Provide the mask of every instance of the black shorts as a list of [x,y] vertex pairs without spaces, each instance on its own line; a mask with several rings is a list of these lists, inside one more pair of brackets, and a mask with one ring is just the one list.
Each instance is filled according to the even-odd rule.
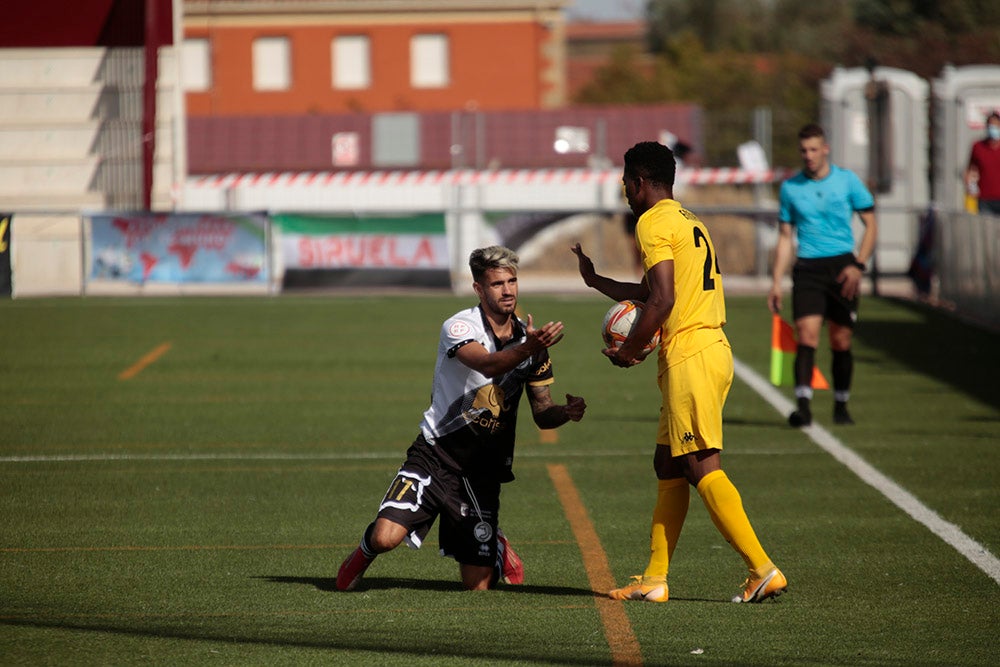
[[450,556],[463,565],[492,566],[497,563],[497,534],[500,486],[499,481],[468,478],[443,465],[433,450],[420,435],[407,451],[407,458],[394,479],[380,505],[378,517],[385,518],[408,528],[407,542],[411,547],[419,548],[436,519],[440,515],[439,542],[442,555]]
[[823,258],[798,259],[792,270],[793,285],[792,296],[794,319],[812,315],[822,315],[825,319],[846,327],[853,328],[856,321],[859,301],[857,296],[853,299],[846,299],[841,294],[841,284],[837,282],[837,278],[843,269],[855,261],[854,254],[847,254]]

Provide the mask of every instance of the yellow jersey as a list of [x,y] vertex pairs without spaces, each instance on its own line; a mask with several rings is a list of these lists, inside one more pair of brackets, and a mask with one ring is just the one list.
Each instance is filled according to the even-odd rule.
[[637,222],[636,240],[645,272],[660,262],[670,260],[674,261],[674,304],[662,327],[661,360],[670,366],[725,338],[722,328],[726,318],[723,284],[714,246],[703,222],[693,213],[683,208],[679,202],[664,198],[644,213]]

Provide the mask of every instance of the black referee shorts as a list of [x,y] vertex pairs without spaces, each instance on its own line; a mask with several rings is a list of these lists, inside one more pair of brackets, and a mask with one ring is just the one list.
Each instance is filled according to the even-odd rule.
[[850,253],[831,257],[798,259],[793,268],[792,274],[793,282],[792,298],[793,306],[793,316],[796,320],[803,317],[813,315],[822,315],[825,319],[853,329],[857,319],[859,298],[847,299],[842,296],[841,291],[842,285],[836,280],[842,270],[855,261],[855,256]]

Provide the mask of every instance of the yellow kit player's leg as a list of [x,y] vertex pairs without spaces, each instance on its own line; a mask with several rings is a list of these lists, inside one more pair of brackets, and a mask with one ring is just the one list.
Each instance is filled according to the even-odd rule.
[[644,573],[644,577],[667,576],[669,563],[677,543],[689,506],[689,484],[685,478],[658,480],[657,502],[653,512],[650,543],[651,553],[648,565]]

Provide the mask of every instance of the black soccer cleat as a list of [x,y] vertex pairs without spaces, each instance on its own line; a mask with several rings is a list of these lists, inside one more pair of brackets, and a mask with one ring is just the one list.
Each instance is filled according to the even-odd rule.
[[805,427],[811,425],[812,421],[811,412],[807,409],[801,409],[793,412],[789,415],[788,420],[789,425],[796,428]]
[[853,419],[848,412],[845,404],[837,404],[834,409],[833,414],[833,423],[840,425],[854,425],[855,423]]

